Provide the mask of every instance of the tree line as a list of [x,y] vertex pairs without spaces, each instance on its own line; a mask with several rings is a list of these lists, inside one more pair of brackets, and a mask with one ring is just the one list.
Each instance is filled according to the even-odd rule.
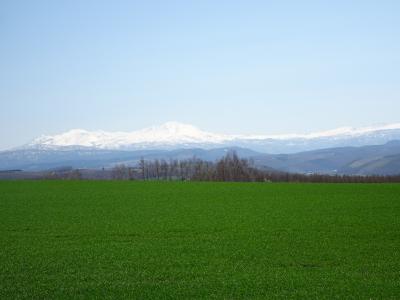
[[111,178],[117,180],[170,180],[193,181],[209,181],[254,182],[296,182],[359,183],[371,183],[400,182],[400,174],[395,176],[386,176],[372,175],[368,176],[354,175],[305,174],[291,173],[272,170],[265,170],[255,167],[252,160],[240,158],[235,152],[228,152],[225,156],[215,162],[205,161],[194,157],[190,159],[178,160],[146,160],[142,158],[136,167],[131,167],[121,164],[114,167],[111,171]]

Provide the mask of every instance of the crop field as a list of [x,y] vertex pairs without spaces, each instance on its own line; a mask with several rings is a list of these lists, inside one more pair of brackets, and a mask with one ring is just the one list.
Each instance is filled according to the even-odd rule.
[[400,299],[400,184],[300,184],[230,183],[87,181],[0,181],[0,299],[28,298],[33,299],[87,298],[112,299],[202,299],[206,298],[227,299],[284,298],[317,299]]

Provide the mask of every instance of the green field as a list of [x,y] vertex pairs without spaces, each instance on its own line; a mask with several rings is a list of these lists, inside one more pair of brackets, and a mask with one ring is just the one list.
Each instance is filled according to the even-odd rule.
[[2,181],[0,187],[0,299],[30,298],[43,299],[75,298],[122,299],[126,298],[147,299],[199,298],[236,299],[270,298],[331,299],[400,299],[400,184],[303,184],[162,182],[28,181],[10,182]]

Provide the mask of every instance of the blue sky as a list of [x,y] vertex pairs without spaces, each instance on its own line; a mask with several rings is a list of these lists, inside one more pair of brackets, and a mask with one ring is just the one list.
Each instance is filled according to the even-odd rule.
[[172,120],[193,124],[205,130],[226,133],[260,133],[267,134],[317,131],[343,126],[359,126],[400,121],[400,1],[144,1],[12,1],[2,0],[0,7],[0,149],[20,145],[41,134],[52,134],[75,128],[129,131]]

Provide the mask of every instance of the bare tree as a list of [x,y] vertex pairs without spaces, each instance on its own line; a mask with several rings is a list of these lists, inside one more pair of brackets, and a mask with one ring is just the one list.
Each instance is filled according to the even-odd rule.
[[145,180],[145,161],[143,157],[142,156],[139,162],[139,167],[141,171],[142,179]]
[[123,164],[118,164],[120,165],[116,165],[112,170],[112,178],[115,179],[124,180],[129,179],[129,172],[127,167]]

